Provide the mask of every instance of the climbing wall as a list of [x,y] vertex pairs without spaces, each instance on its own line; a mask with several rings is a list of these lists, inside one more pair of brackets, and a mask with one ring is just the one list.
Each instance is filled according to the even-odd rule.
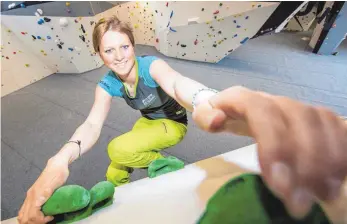
[[93,50],[91,36],[94,24],[93,17],[68,17],[64,17],[10,16],[2,16],[2,23],[9,27],[17,38],[25,45],[45,64],[51,69],[61,73],[81,73],[101,66],[102,62]]
[[[317,11],[317,7],[315,6],[313,6],[311,10],[307,12],[306,11],[308,10],[306,10],[309,4],[308,2],[298,13],[298,15],[295,15],[289,22],[286,28],[286,30],[291,31],[308,31],[311,26],[316,18]],[[307,13],[302,13],[305,12]]]
[[95,21],[115,15],[122,21],[128,23],[132,27],[136,45],[137,44],[140,44],[153,46],[155,42],[155,21],[153,12],[149,5],[151,3],[145,2],[126,2],[128,3],[121,4],[114,7],[95,16]]
[[217,62],[253,37],[264,23],[268,19],[279,3],[275,2],[128,2],[115,7],[97,15],[96,20],[113,15],[117,15],[120,20],[127,22],[133,27],[135,35],[135,40],[137,44],[143,44],[155,46],[157,50],[167,56],[189,60],[209,62]]
[[13,32],[9,28],[2,24],[1,25],[1,96],[4,96],[15,91],[24,87],[34,82],[52,74],[57,71],[55,69],[51,69],[32,53],[30,49],[19,40]]

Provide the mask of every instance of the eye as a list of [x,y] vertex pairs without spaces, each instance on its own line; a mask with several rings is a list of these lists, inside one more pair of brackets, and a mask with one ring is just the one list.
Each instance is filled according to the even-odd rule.
[[128,49],[129,47],[129,45],[125,45],[121,47],[123,47],[123,49]]
[[105,50],[105,54],[106,52],[107,54],[112,52],[114,50],[112,49],[109,49]]

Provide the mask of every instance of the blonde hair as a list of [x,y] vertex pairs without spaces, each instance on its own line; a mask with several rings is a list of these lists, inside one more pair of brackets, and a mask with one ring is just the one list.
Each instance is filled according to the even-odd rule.
[[126,23],[119,20],[116,16],[113,16],[106,19],[103,18],[98,21],[95,26],[93,32],[93,44],[94,50],[95,52],[99,52],[100,48],[100,43],[103,36],[107,31],[111,30],[126,34],[130,40],[133,46],[135,45],[135,42],[131,27]]

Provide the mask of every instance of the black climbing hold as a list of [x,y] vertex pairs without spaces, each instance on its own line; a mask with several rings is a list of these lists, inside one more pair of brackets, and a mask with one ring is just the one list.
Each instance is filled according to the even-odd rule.
[[53,26],[51,29],[52,30],[54,30]]
[[224,38],[224,40],[227,40],[227,38]]
[[238,25],[237,24],[237,28],[240,28],[242,26]]
[[82,35],[79,36],[82,41],[85,42],[85,37]]
[[213,26],[210,26],[211,29],[213,29]]
[[217,45],[218,44],[213,44],[213,48],[214,46],[216,49]]
[[36,38],[33,34],[32,37],[35,41],[36,39]]
[[217,16],[214,16],[215,19],[217,19]]
[[58,37],[58,35],[55,36]]
[[222,31],[218,31],[218,34],[222,34]]
[[62,46],[59,44],[56,45],[61,49],[62,49]]
[[156,13],[159,13],[157,12],[159,11],[155,10]]
[[43,18],[45,22],[50,22],[52,20],[46,17],[45,17]]
[[63,44],[65,43],[60,41],[60,45],[65,45]]
[[237,37],[239,35],[236,34],[232,37]]
[[224,3],[220,3],[219,6],[222,6],[223,4]]
[[90,21],[90,25],[93,25],[94,23],[94,21]]
[[178,40],[177,45],[179,45],[179,41]]
[[204,11],[204,8],[202,8],[201,11]]
[[250,16],[246,16],[245,19],[248,19],[249,17]]
[[81,23],[81,28],[83,33],[87,33],[86,32],[82,24]]
[[232,22],[237,23],[237,21],[235,20]]
[[232,49],[228,51],[230,53],[234,50]]
[[181,44],[181,47],[185,48],[187,46],[185,44]]

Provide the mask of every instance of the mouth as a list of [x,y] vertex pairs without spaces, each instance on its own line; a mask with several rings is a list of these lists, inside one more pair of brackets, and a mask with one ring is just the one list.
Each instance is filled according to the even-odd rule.
[[124,68],[126,64],[128,61],[127,59],[125,62],[119,63],[114,63],[114,65],[118,68]]

